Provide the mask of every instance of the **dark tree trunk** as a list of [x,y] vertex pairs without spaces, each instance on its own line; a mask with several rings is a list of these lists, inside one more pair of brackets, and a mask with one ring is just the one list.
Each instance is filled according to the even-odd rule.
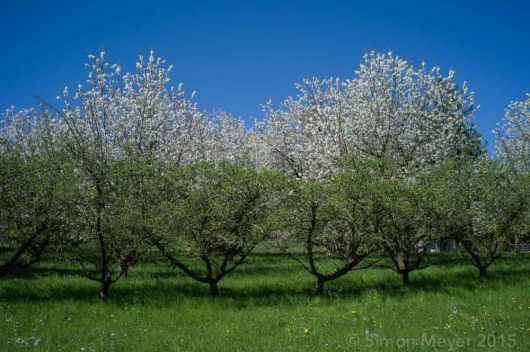
[[104,280],[100,282],[100,298],[104,300],[106,300],[108,297],[108,293],[110,285],[110,282],[106,281],[108,280]]
[[12,270],[15,265],[15,262],[11,261],[13,260],[10,260],[0,267],[0,278],[5,276],[6,275]]
[[218,297],[219,295],[219,290],[217,285],[217,281],[215,280],[211,280],[209,281],[209,285],[210,295],[213,297]]
[[101,222],[101,212],[103,208],[103,203],[98,203],[98,212],[96,220],[96,232],[98,235],[100,250],[100,265],[99,269],[100,273],[100,298],[104,300],[108,298],[108,292],[111,282],[111,275],[109,271],[109,266],[107,254],[107,249],[105,240],[102,229]]
[[27,252],[37,237],[37,234],[42,230],[38,230],[38,231],[27,239],[17,250],[10,259],[1,266],[0,267],[0,278],[6,275],[11,271],[19,264],[19,260],[25,252]]
[[315,288],[315,289],[318,294],[322,294],[324,292],[324,288],[325,282],[322,278],[317,278],[317,282]]
[[479,279],[485,279],[486,275],[487,267],[485,266],[480,266],[478,267],[479,273]]
[[409,271],[402,271],[401,273],[402,277],[402,281],[404,287],[405,286],[409,285]]

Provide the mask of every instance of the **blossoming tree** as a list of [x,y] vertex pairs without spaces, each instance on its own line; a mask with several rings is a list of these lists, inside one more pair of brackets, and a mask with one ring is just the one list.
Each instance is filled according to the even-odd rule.
[[201,162],[177,169],[166,168],[166,172],[160,180],[154,180],[153,189],[157,203],[152,229],[149,239],[173,265],[194,280],[209,285],[211,296],[219,296],[218,283],[245,261],[254,248],[274,230],[273,212],[278,203],[277,189],[282,177],[267,170],[256,170],[225,162],[217,164],[209,162]]
[[372,266],[376,261],[366,259],[369,255],[377,250],[379,210],[372,196],[378,178],[366,164],[352,159],[348,168],[344,168],[337,176],[323,182],[304,180],[293,180],[290,186],[291,190],[283,207],[279,212],[283,230],[277,232],[276,241],[282,251],[299,263],[302,268],[316,278],[316,292],[323,293],[326,283],[336,280],[352,271]]
[[10,107],[2,116],[3,121],[0,137],[0,235],[2,246],[6,246],[9,251],[6,261],[0,265],[0,278],[18,267],[26,267],[38,261],[48,245],[58,243],[59,238],[69,230],[69,219],[65,218],[66,201],[73,193],[72,180],[67,177],[72,175],[63,167],[54,162],[57,157],[57,150],[50,144],[48,122],[36,109],[25,109],[18,111]]
[[480,278],[485,277],[487,270],[502,254],[507,248],[509,239],[524,234],[528,234],[530,221],[530,177],[528,173],[518,171],[513,164],[498,163],[487,156],[477,160],[462,158],[447,161],[437,166],[434,179],[432,179],[433,188],[438,190],[437,202],[439,202],[440,220],[438,228],[446,234],[458,240],[462,252],[477,269]]
[[270,165],[288,172],[296,177],[315,179],[325,179],[334,173],[345,155],[352,154],[358,157],[391,158],[397,159],[404,169],[410,169],[434,162],[465,148],[467,144],[476,142],[470,140],[472,128],[470,123],[476,110],[472,93],[465,81],[461,89],[454,80],[454,70],[444,75],[439,67],[428,68],[424,63],[417,68],[405,60],[390,53],[371,52],[365,55],[359,68],[352,79],[342,80],[337,78],[321,79],[317,78],[307,79],[296,85],[299,95],[285,99],[278,109],[269,102],[265,107],[266,118],[258,126],[270,150]]
[[146,202],[138,201],[143,199],[147,177],[158,178],[164,168],[154,168],[155,163],[177,167],[203,160],[239,159],[245,155],[246,134],[242,122],[224,113],[204,114],[181,87],[169,87],[169,76],[172,66],[166,67],[164,60],[155,58],[153,51],[148,58],[140,56],[134,73],[122,73],[121,66],[108,64],[103,51],[99,56],[89,55],[87,86],[79,85],[74,96],[70,96],[67,88],[59,99],[65,104],[62,110],[54,110],[58,118],[56,132],[71,163],[79,175],[82,204],[88,215],[85,222],[79,225],[80,243],[72,249],[98,248],[98,252],[82,250],[72,257],[81,263],[91,263],[98,271],[97,276],[87,269],[87,276],[100,282],[102,299],[107,296],[109,285],[128,271],[124,270],[128,267],[142,248],[143,238],[138,235],[146,232],[145,225],[149,216]]

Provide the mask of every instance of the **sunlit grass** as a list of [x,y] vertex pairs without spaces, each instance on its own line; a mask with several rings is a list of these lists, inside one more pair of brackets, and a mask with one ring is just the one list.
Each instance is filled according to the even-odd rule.
[[450,350],[475,351],[530,351],[530,256],[506,257],[494,265],[486,280],[478,281],[476,271],[458,255],[433,255],[429,260],[433,265],[426,269],[412,273],[410,287],[402,288],[400,277],[389,270],[377,267],[353,273],[328,284],[325,296],[313,294],[314,280],[294,262],[261,247],[249,261],[220,283],[221,298],[210,299],[207,286],[194,282],[155,258],[132,269],[129,278],[112,286],[109,301],[99,301],[97,284],[80,277],[77,267],[48,259],[27,272],[19,272],[0,281],[0,349],[4,351],[38,350],[43,351],[213,351],[218,350],[241,351],[306,351],[311,350],[348,351],[394,350],[399,351],[443,351]]

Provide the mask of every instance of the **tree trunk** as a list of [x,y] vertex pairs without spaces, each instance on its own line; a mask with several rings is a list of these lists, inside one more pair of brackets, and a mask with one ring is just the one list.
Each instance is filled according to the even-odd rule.
[[520,253],[520,249],[519,236],[515,235],[517,236],[514,236],[514,253],[515,255],[519,255]]
[[100,269],[100,298],[104,300],[108,298],[108,293],[109,287],[111,283],[111,275],[109,269],[107,254],[107,249],[101,226],[101,209],[103,209],[102,203],[98,203],[98,211],[96,221],[96,232],[98,236],[100,248],[100,253],[101,257],[99,271]]
[[15,265],[15,261],[11,260],[10,260],[0,267],[0,278],[6,275],[12,270]]
[[219,290],[217,285],[217,281],[214,280],[210,280],[209,282],[209,286],[210,294],[212,297],[218,297],[219,295]]
[[317,278],[317,282],[315,288],[315,289],[318,294],[322,294],[324,291],[324,287],[325,281],[321,278]]
[[0,268],[0,278],[6,275],[16,267],[19,259],[28,249],[34,241],[36,237],[38,232],[37,232],[31,236],[22,244],[8,261],[3,264]]
[[118,277],[126,279],[128,278],[128,265],[127,265],[124,264],[119,266],[119,270]]
[[486,273],[487,267],[483,266],[479,266],[481,267],[478,267],[479,273],[479,279],[485,279],[486,275]]
[[402,281],[404,287],[405,286],[409,285],[409,271],[402,271],[401,273],[402,277]]
[[108,294],[110,283],[106,280],[104,280],[100,282],[100,298],[104,300],[105,300],[108,298]]

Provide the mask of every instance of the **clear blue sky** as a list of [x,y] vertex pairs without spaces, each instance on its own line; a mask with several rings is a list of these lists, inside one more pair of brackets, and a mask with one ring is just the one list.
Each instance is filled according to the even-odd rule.
[[182,81],[187,87],[198,91],[198,100],[203,109],[221,108],[242,116],[262,116],[260,105],[270,98],[277,102],[295,91],[292,84],[307,75],[351,77],[363,53],[370,50],[390,50],[416,63],[424,60],[430,65],[441,65],[444,70],[456,69],[458,81],[468,80],[481,107],[476,124],[491,146],[493,141],[491,130],[502,117],[504,108],[509,101],[521,99],[530,91],[530,1],[388,1],[283,1],[273,0],[251,1],[77,1],[48,1],[0,0],[0,110],[14,104],[18,107],[33,105],[35,95],[52,100],[66,85],[73,86],[85,78],[84,64],[87,53],[106,49],[110,61],[121,63],[125,69],[131,69],[137,54],[153,49],[175,67],[172,79],[175,85]]

